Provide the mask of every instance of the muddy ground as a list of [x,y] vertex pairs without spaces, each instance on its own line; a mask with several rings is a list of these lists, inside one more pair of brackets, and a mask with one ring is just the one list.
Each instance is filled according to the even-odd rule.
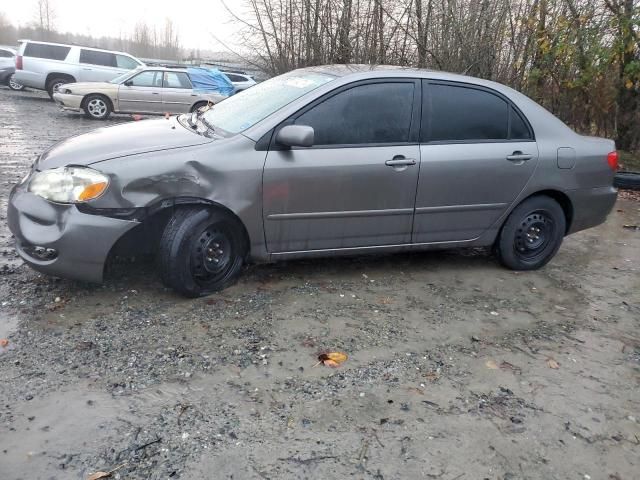
[[[294,262],[248,268],[238,284],[220,294],[197,300],[184,300],[161,286],[151,264],[119,265],[105,284],[98,286],[39,276],[15,257],[5,220],[8,191],[26,172],[35,155],[58,139],[103,125],[58,111],[43,93],[0,91],[0,298],[0,338],[8,338],[8,345],[0,348],[0,479],[85,479],[91,472],[115,470],[114,479],[300,479],[304,478],[431,479],[581,479],[628,480],[640,478],[640,232],[623,228],[623,224],[640,224],[640,201],[621,199],[605,225],[568,237],[556,258],[540,272],[516,273],[503,269],[484,251],[461,251]],[[336,349],[348,353],[350,359],[338,370],[315,365],[318,352]],[[106,123],[131,120],[122,116]]]

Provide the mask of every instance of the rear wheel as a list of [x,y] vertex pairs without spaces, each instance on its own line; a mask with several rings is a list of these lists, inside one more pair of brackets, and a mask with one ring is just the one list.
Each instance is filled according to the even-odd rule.
[[562,242],[566,228],[566,219],[561,206],[552,198],[545,196],[535,196],[526,200],[514,209],[503,226],[497,241],[496,250],[502,265],[514,270],[534,270],[542,267],[556,254]]
[[91,94],[84,100],[83,109],[86,117],[89,118],[99,120],[104,120],[108,118],[111,112],[111,105],[108,99],[102,95],[95,94]]
[[13,74],[9,77],[8,86],[11,90],[18,91],[24,90],[25,88],[23,85],[16,82],[14,78],[16,74]]
[[205,207],[182,207],[173,214],[164,230],[160,243],[159,256],[159,264],[162,281],[167,286],[188,297],[200,297],[221,290],[234,283],[241,271],[246,250],[246,245],[241,226],[237,220],[226,213]]

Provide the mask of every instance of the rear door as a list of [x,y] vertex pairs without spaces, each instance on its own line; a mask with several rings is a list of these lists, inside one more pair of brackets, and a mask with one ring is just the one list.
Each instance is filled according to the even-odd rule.
[[183,113],[188,112],[197,95],[193,92],[193,88],[190,80],[188,76],[185,72],[170,72],[164,72],[162,95],[163,108],[165,112],[174,113]]
[[269,252],[274,253],[379,246],[410,243],[411,231],[420,158],[417,140],[420,108],[420,82],[412,79],[381,79],[348,85],[328,94],[300,111],[285,123],[314,127],[315,139],[313,147],[284,149],[274,144],[268,153],[263,174],[263,210],[266,241]]
[[493,225],[509,207],[523,189],[534,172],[538,159],[538,152],[532,129],[526,119],[507,98],[492,90],[468,84],[448,82],[423,81],[423,118],[421,132],[421,165],[418,186],[413,236],[413,243],[471,240],[478,237]]
[[108,81],[120,74],[121,70],[117,69],[116,58],[114,53],[82,48],[81,47],[79,57],[80,71],[78,81],[99,82]]
[[146,70],[136,75],[120,85],[118,90],[119,106],[119,110],[125,112],[148,112],[159,113],[163,112],[162,97],[162,88],[163,72],[155,70]]

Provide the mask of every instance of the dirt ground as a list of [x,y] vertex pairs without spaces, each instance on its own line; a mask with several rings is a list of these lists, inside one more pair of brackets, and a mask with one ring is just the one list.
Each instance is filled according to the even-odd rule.
[[[473,250],[294,262],[248,267],[238,284],[220,294],[197,300],[182,299],[163,287],[150,264],[118,265],[105,285],[92,285],[45,277],[30,270],[16,257],[5,221],[7,195],[38,153],[58,139],[104,125],[58,111],[43,93],[0,91],[0,336],[10,342],[0,349],[0,479],[85,479],[91,472],[115,470],[112,479],[311,479],[322,478],[395,479],[576,479],[631,480],[640,478],[640,231],[622,227],[640,224],[640,201],[621,198],[605,225],[567,237],[557,257],[541,271],[520,273],[505,270],[486,252]],[[314,365],[319,352],[338,349],[350,355],[346,363],[337,369]],[[131,119],[119,116],[106,124]]]

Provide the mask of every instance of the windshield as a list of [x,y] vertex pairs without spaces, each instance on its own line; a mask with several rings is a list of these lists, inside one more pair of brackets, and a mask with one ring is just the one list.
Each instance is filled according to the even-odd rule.
[[258,84],[223,101],[206,111],[203,115],[206,122],[214,127],[233,134],[246,130],[268,116],[307,93],[333,80],[334,76],[313,72],[295,71],[271,79]]
[[108,82],[114,84],[119,84],[126,80],[129,77],[139,69],[136,69],[132,71],[131,70],[118,76],[113,79]]

